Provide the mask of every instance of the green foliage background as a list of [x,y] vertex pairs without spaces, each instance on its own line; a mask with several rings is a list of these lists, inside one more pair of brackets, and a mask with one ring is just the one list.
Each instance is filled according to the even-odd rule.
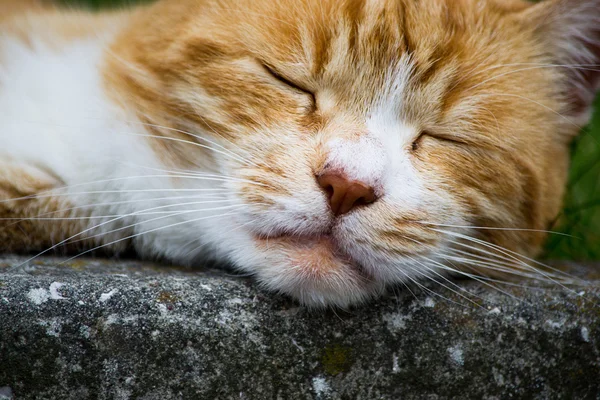
[[[553,229],[558,232],[566,233],[571,236],[557,235],[550,235],[546,248],[546,258],[557,259],[590,260],[600,260],[600,96],[596,102],[596,112],[591,123],[572,144],[572,162],[567,193],[565,199],[565,206]],[[153,0],[62,0],[66,4],[89,7],[95,9],[152,1]]]

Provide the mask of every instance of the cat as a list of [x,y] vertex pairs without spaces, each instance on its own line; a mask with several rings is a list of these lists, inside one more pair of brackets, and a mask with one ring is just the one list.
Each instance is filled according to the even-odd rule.
[[600,0],[546,0],[535,4],[517,0],[164,0],[130,9],[92,14],[32,1],[0,0],[0,219],[0,251],[39,254],[65,249],[81,255],[100,250],[117,255],[133,249],[139,257],[189,265],[215,259],[252,275],[267,289],[283,293],[310,307],[349,307],[379,296],[389,287],[430,279],[446,285],[450,274],[485,280],[546,276],[534,267],[548,229],[560,210],[568,167],[570,141],[589,120],[593,99],[600,86]]

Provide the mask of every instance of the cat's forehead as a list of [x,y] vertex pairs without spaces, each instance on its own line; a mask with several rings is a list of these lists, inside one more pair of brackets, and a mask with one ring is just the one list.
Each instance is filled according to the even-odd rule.
[[417,127],[433,126],[456,131],[475,126],[496,126],[531,105],[524,104],[523,93],[500,96],[491,94],[510,89],[546,94],[549,70],[525,71],[517,76],[499,67],[531,62],[542,49],[515,16],[529,4],[518,0],[203,0],[181,0],[195,4],[172,21],[178,29],[174,43],[169,43],[162,54],[139,54],[162,73],[166,61],[171,70],[186,76],[186,82],[195,82],[212,101],[219,101],[228,114],[218,115],[222,121],[262,125],[288,118],[303,118],[304,114],[290,94],[276,89],[260,64],[269,66],[288,81],[317,95],[317,108],[326,115],[362,121],[374,110],[398,117],[404,122]]
[[[428,113],[435,102],[440,103],[449,89],[458,87],[456,80],[460,77],[462,85],[472,85],[465,76],[494,63],[518,59],[513,53],[522,49],[514,44],[519,36],[509,18],[511,12],[523,9],[526,3],[519,1],[463,0],[299,0],[295,1],[267,1],[239,2],[229,7],[223,7],[219,22],[228,30],[227,40],[233,39],[236,46],[242,47],[254,57],[274,65],[287,76],[318,87],[319,91],[347,102],[346,107],[375,105],[399,87],[422,92],[418,98],[428,100],[427,104],[414,104],[414,110],[406,113]],[[406,85],[410,77],[411,87]]]
[[[413,57],[442,56],[496,36],[502,37],[502,31],[488,35],[504,22],[504,17],[525,7],[525,2],[509,0],[498,2],[494,0],[335,0],[253,1],[244,0],[235,2],[219,1],[216,13],[212,14],[216,19],[214,27],[230,32],[224,36],[253,52],[267,56],[271,55],[288,62],[309,62],[314,72],[339,60],[334,57],[344,55],[358,63],[367,61],[378,66],[393,64],[404,52],[411,52]],[[470,39],[450,44],[453,38]],[[441,52],[440,47],[449,44],[453,46]],[[476,33],[479,37],[468,37]]]

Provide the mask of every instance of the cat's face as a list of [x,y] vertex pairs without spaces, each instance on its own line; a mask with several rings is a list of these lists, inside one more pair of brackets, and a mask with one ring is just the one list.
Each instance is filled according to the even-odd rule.
[[[231,178],[225,185],[228,199],[244,207],[212,227],[215,249],[267,285],[313,305],[334,304],[344,306],[368,298],[390,285],[428,278],[442,282],[449,271],[458,270],[468,274],[499,275],[503,268],[488,269],[485,262],[501,261],[519,268],[510,251],[532,256],[540,250],[544,234],[559,211],[568,162],[567,144],[585,118],[597,81],[597,73],[573,73],[573,68],[551,68],[555,65],[591,64],[597,60],[599,29],[584,25],[585,14],[598,13],[598,0],[556,1],[542,8],[517,1],[392,0],[196,1],[161,2],[138,18],[136,40],[125,34],[114,50],[129,61],[112,60],[107,77],[133,103],[145,121],[184,130],[209,139],[218,152],[191,146],[155,146],[165,165],[210,170]],[[578,44],[580,53],[570,53],[549,36],[559,30],[549,20],[562,18],[564,4],[578,5],[582,10],[573,14],[592,39]],[[175,132],[156,129],[155,134],[174,136]],[[190,136],[179,132],[179,137],[190,141]]]

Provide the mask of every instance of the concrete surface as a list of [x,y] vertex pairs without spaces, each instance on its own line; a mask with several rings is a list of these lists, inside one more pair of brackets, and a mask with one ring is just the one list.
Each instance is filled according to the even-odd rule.
[[0,399],[360,399],[531,398],[600,399],[600,299],[599,266],[568,267],[591,281],[589,285],[570,290],[554,284],[539,288],[503,287],[504,293],[473,281],[457,282],[478,306],[450,290],[429,286],[435,293],[412,288],[412,294],[406,289],[370,305],[346,311],[310,311],[281,296],[262,291],[249,279],[211,270],[191,271],[132,261],[83,260],[67,261],[49,257],[22,266],[23,258],[7,257],[0,259]]

